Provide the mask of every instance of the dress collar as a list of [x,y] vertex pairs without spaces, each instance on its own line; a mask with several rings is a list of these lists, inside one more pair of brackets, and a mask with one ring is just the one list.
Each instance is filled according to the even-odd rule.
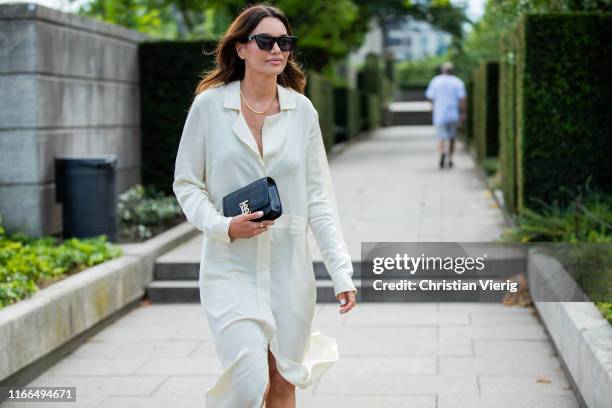
[[[223,106],[227,108],[240,110],[241,105],[240,92],[240,80],[235,80],[225,85],[224,96],[224,104]],[[286,109],[296,109],[295,97],[291,89],[284,87],[277,83],[277,86],[279,98],[280,110],[282,111]]]

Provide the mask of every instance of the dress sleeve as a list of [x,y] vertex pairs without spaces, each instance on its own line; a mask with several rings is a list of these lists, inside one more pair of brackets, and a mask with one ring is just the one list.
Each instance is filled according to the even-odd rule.
[[212,202],[205,182],[206,156],[206,142],[203,113],[201,109],[201,99],[196,98],[188,113],[183,129],[177,153],[174,174],[173,190],[179,204],[188,221],[208,237],[227,243],[232,242],[229,235],[229,227],[232,217],[225,217]]
[[314,113],[315,119],[309,132],[307,166],[306,173],[307,180],[308,214],[309,225],[312,230],[324,263],[333,283],[335,295],[348,291],[358,292],[352,281],[353,269],[352,263],[340,225],[336,201],[323,140],[318,118],[318,113]]

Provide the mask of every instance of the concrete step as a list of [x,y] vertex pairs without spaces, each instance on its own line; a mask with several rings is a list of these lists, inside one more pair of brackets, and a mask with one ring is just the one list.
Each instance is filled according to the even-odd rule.
[[[526,268],[525,257],[520,255],[503,257],[498,257],[492,256],[487,259],[485,268],[476,275],[474,271],[466,271],[462,275],[471,278],[479,277],[488,278],[503,277],[510,276],[520,273],[524,273]],[[189,262],[156,262],[154,268],[154,280],[177,280],[181,281],[186,280],[199,280],[199,263]],[[411,275],[409,271],[392,269],[385,271],[382,275],[386,279],[401,279],[418,278],[461,278],[461,275],[449,270],[437,270],[419,271],[415,275]],[[330,277],[324,264],[321,260],[313,262],[315,278],[319,280],[329,280]],[[354,278],[364,277],[365,278],[375,278],[378,277],[370,272],[369,276],[362,275],[361,270],[362,265],[360,261],[353,261]],[[367,267],[371,270],[372,266]]]
[[425,95],[426,87],[419,87],[415,88],[402,90],[397,91],[395,95],[395,101],[428,101]]
[[401,126],[432,125],[432,116],[431,112],[421,112],[417,111],[409,112],[397,112],[387,111],[385,125],[388,126]]
[[[199,263],[193,262],[183,262],[161,261],[157,261],[154,266],[154,280],[199,280]],[[314,261],[313,266],[316,279],[331,279],[322,261]],[[360,265],[360,261],[353,261],[354,276],[358,276]]]
[[[378,290],[381,286],[372,279],[363,280],[353,279],[358,291],[358,302],[475,302],[479,301],[488,302],[501,302],[504,296],[512,293],[509,289],[501,290],[483,290],[476,279],[454,278],[463,282],[473,282],[477,285],[475,290],[395,290],[388,289],[384,290]],[[147,297],[153,303],[200,303],[200,298],[198,281],[190,280],[163,280],[151,282],[147,289]],[[336,301],[331,280],[317,280],[317,303],[335,303]],[[445,279],[408,279],[416,282],[416,287],[419,288],[419,281],[429,281],[435,283],[442,283]],[[384,279],[385,283],[401,281],[397,280]],[[504,280],[493,279],[503,284]]]
[[[486,291],[421,291],[393,290],[377,291],[372,283],[377,279],[385,282],[405,280],[412,281],[428,280],[439,281],[443,279],[467,281],[481,279],[492,279],[504,282],[509,278],[525,272],[526,268],[524,250],[520,247],[505,246],[501,248],[489,243],[477,243],[456,245],[449,243],[442,256],[469,256],[474,257],[486,255],[486,267],[481,272],[469,271],[459,274],[452,270],[421,270],[414,274],[404,269],[389,269],[380,275],[372,274],[372,266],[353,259],[353,280],[359,291],[358,300],[362,302],[458,301],[500,301],[506,292]],[[167,303],[200,302],[198,285],[199,275],[199,262],[197,257],[161,257],[155,263],[153,280],[147,289],[147,295],[153,303]],[[313,265],[314,273],[317,284],[317,302],[322,303],[335,302],[332,283],[323,261],[315,258]],[[370,252],[367,256],[395,256],[399,246],[381,246],[376,248],[376,252]],[[368,273],[362,273],[362,267],[367,269]],[[418,247],[405,250],[418,251]]]
[[431,103],[427,101],[404,101],[402,102],[394,102],[389,104],[385,112],[385,126],[400,126],[423,125],[432,125],[432,116]]
[[[158,280],[150,283],[147,288],[146,293],[147,298],[153,303],[161,304],[162,303],[200,303],[199,284],[197,280]],[[332,285],[331,280],[317,280],[317,303],[323,303],[336,302]]]

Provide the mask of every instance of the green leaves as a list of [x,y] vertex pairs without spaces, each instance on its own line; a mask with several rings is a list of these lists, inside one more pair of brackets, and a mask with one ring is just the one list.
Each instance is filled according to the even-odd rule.
[[121,234],[123,239],[134,241],[138,241],[147,239],[175,224],[182,219],[182,211],[176,199],[173,195],[166,196],[161,192],[150,186],[147,188],[139,184],[128,190],[119,196],[118,201],[118,214],[120,221]]
[[6,235],[0,225],[0,281],[0,308],[4,307],[30,296],[41,288],[70,274],[120,256],[122,252],[121,248],[108,242],[106,236],[102,236],[83,240],[73,238],[58,244],[55,237],[32,238],[21,234]]
[[557,204],[543,204],[545,209],[537,212],[526,207],[519,217],[518,222],[519,226],[503,235],[501,240],[505,242],[588,242],[599,243],[612,242],[612,230],[605,225],[612,225],[612,196],[595,191],[588,191],[585,197],[565,206],[561,206]]

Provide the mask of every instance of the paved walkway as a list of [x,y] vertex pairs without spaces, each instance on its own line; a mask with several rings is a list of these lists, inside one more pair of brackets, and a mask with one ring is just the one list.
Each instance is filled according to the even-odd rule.
[[[438,303],[402,304],[363,303],[345,316],[338,315],[336,304],[318,304],[313,328],[338,339],[341,358],[316,385],[306,390],[298,390],[298,406],[323,408],[339,406],[363,407],[450,408],[511,407],[556,408],[579,407],[544,330],[531,308],[480,303]],[[357,143],[334,158],[331,163],[346,236],[352,253],[358,257],[360,241],[492,241],[501,233],[503,217],[477,176],[471,158],[457,145],[454,169],[438,170],[438,155],[431,127],[394,127],[379,130],[370,140]],[[63,406],[113,408],[204,407],[203,394],[221,371],[207,327],[198,304],[141,306],[96,335],[29,385],[77,386],[78,402]],[[196,241],[186,245],[181,256],[191,256],[198,247]],[[30,407],[34,404],[5,404],[1,407]]]

